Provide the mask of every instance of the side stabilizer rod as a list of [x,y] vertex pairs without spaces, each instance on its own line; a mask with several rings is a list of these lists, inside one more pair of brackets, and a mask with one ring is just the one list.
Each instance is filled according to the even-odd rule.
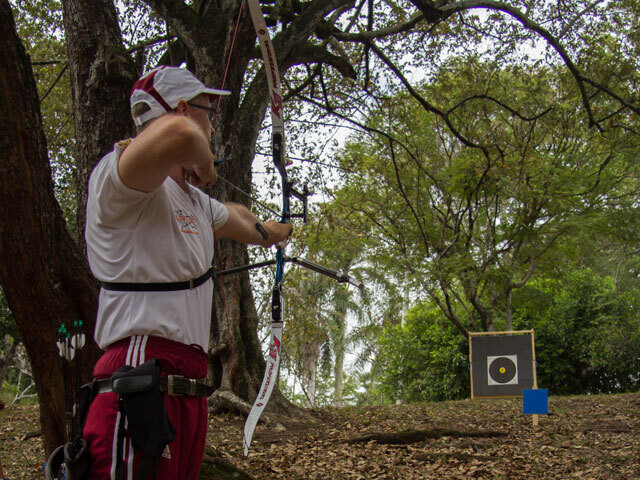
[[308,269],[334,279],[339,283],[348,283],[360,289],[363,289],[363,284],[346,273],[341,271],[336,271],[304,259],[296,257],[285,257],[285,261],[288,262],[294,263]]

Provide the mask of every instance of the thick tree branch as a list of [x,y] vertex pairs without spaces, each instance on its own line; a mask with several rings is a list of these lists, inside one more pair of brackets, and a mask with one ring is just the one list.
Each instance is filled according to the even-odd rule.
[[[296,64],[311,63],[326,64],[331,66],[338,70],[343,77],[348,78],[355,79],[357,74],[353,66],[347,58],[335,55],[328,51],[327,49],[316,45],[308,44],[297,50],[295,58]],[[292,65],[286,64],[285,69]]]
[[421,11],[425,18],[429,23],[435,23],[445,18],[445,11],[441,7],[447,3],[447,0],[435,2],[432,0],[410,0],[413,5]]
[[312,35],[319,25],[323,23],[326,16],[332,12],[345,6],[353,6],[354,0],[315,0],[284,30],[273,39],[273,43],[275,48],[279,63],[296,64],[295,60],[289,59],[289,55],[296,55],[299,47],[307,42],[308,38]]
[[430,251],[430,243],[427,235],[424,230],[420,215],[416,211],[405,190],[403,182],[401,178],[398,163],[393,146],[393,141],[389,138],[388,145],[390,154],[394,170],[397,185],[401,195],[406,204],[411,211],[417,226],[418,226],[425,249],[427,257]]
[[190,7],[182,0],[144,0],[152,9],[168,22],[177,33],[179,37],[184,38],[190,37],[192,33],[191,29],[201,22],[197,12]]
[[417,24],[424,20],[424,15],[421,13],[416,13],[406,22],[397,24],[383,29],[368,31],[364,31],[357,33],[347,33],[336,28],[327,23],[323,24],[315,31],[319,38],[324,38],[332,36],[341,41],[348,42],[359,42],[376,39],[383,39],[397,34],[411,32]]
[[[471,0],[456,2],[434,2],[427,0],[410,0],[421,12],[414,15],[408,22],[385,29],[370,32],[366,31],[355,34],[346,33],[326,24],[316,32],[320,38],[325,38],[330,35],[342,41],[363,43],[368,50],[373,48],[372,40],[412,30],[419,21],[424,20],[431,22],[438,22],[453,14],[476,9],[486,9],[500,11],[512,17],[529,30],[541,36],[558,54],[574,78],[579,89],[590,126],[594,126],[602,131],[601,122],[594,117],[589,96],[586,89],[586,83],[607,94],[635,113],[640,115],[640,108],[605,86],[583,75],[570,57],[569,53],[560,42],[558,38],[540,24],[532,20],[527,13],[504,2],[492,0]],[[576,18],[594,8],[601,1],[597,1],[575,16]],[[402,81],[402,76],[395,70],[391,63],[379,54],[378,56],[395,72]],[[475,148],[482,148],[478,145],[469,145],[460,134],[458,138],[466,144]],[[408,90],[415,96],[407,83],[403,81]]]
[[531,117],[526,116],[520,113],[515,109],[498,99],[489,95],[483,94],[476,94],[464,98],[446,112],[447,115],[451,114],[457,109],[461,107],[468,102],[475,100],[487,100],[497,104],[515,116],[526,122],[532,122],[540,118],[551,111],[554,107],[548,107],[543,111]]
[[[640,115],[640,107],[636,106],[623,98],[612,90],[605,86],[593,80],[583,76],[580,76],[584,82],[589,84],[601,91],[605,92],[608,95],[617,100],[620,104],[636,113],[636,114]],[[602,119],[598,121],[602,121]]]
[[177,37],[174,35],[166,35],[154,38],[144,41],[140,42],[126,51],[129,53],[133,53],[150,46],[156,45],[156,44],[170,41],[175,39]]

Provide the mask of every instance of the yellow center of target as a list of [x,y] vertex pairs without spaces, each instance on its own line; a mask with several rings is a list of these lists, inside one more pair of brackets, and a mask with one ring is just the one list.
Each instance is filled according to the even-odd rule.
[[503,374],[506,372],[506,368],[504,367],[500,367],[499,370],[500,373]]

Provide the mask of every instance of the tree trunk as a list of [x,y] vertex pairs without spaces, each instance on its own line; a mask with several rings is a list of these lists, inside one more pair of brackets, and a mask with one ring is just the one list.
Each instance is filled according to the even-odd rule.
[[[215,278],[216,306],[214,310],[210,340],[210,352],[221,345],[225,348],[219,349],[217,355],[210,355],[210,370],[215,388],[230,390],[242,399],[247,400],[250,392],[259,388],[255,386],[257,378],[260,374],[260,368],[265,365],[261,353],[262,351],[257,333],[258,325],[258,317],[255,309],[253,296],[250,288],[248,274],[244,273]],[[240,251],[229,241],[218,242],[220,248],[217,253],[224,269],[247,264],[249,259],[245,251]]]
[[319,342],[314,340],[305,344],[303,354],[303,385],[304,383],[307,399],[307,407],[312,408],[316,406],[315,398],[316,394],[316,385],[317,365],[320,352],[319,346]]
[[346,327],[345,322],[345,316],[346,312],[338,312],[336,320],[336,331],[334,339],[335,356],[334,377],[334,405],[337,407],[343,407],[343,388],[345,339],[345,331]]
[[76,147],[75,154],[76,176],[76,214],[77,240],[82,252],[86,250],[84,235],[88,180],[93,169],[100,159],[111,150],[116,141],[127,138],[134,133],[129,104],[129,93],[133,84],[139,75],[133,61],[123,47],[122,37],[113,0],[62,0],[73,102]]
[[[250,403],[254,401],[262,382],[266,364],[261,344],[258,335],[258,317],[248,274],[244,273],[215,278],[215,302],[210,340],[209,370],[213,386],[221,390],[230,390],[241,399]],[[221,270],[249,264],[249,258],[245,247],[231,241],[222,241],[219,253],[222,262]],[[280,391],[277,381],[266,408],[268,412],[295,417],[303,416],[302,411],[289,402]]]
[[505,331],[513,331],[513,316],[512,293],[512,288],[508,288],[506,293],[505,310]]
[[[0,196],[6,200],[0,203],[0,280],[10,308],[22,335],[34,372],[40,404],[40,413],[45,451],[50,452],[64,441],[64,393],[61,364],[56,347],[57,331],[60,324],[65,321],[69,327],[74,320],[83,319],[88,328],[93,329],[97,300],[97,288],[74,242],[66,230],[65,221],[53,193],[53,188],[36,87],[29,59],[17,35],[12,12],[7,0],[0,0],[0,39],[4,47],[0,54],[0,106],[4,114],[0,117],[0,148],[3,153],[3,174],[0,178]],[[85,349],[84,359],[97,356],[98,348],[91,342]],[[89,379],[83,364],[79,366],[85,373],[83,380]],[[77,366],[75,360],[70,367],[73,371]]]
[[[229,160],[221,165],[217,173],[228,182],[219,182],[209,193],[218,200],[239,203],[251,207],[251,200],[245,192],[252,192],[251,164],[254,158],[259,129],[264,118],[269,98],[265,72],[259,72],[243,93],[243,83],[247,65],[254,52],[255,34],[248,15],[238,31],[225,88],[231,91],[231,95],[223,98],[216,120],[213,150],[218,157],[225,157]],[[209,350],[218,353],[210,357],[210,372],[214,386],[223,390],[230,390],[243,400],[251,403],[255,400],[262,382],[266,364],[258,333],[259,320],[252,291],[248,271],[223,277],[224,290],[221,286],[220,279],[216,279],[216,291]],[[211,52],[216,52],[216,57],[225,58],[232,41],[237,11],[231,10],[223,26],[220,16],[216,17],[214,25],[207,24],[207,29],[217,33],[206,36],[212,42],[207,50],[201,49],[192,52],[197,74],[208,85],[219,86],[222,63],[212,64]],[[221,270],[246,265],[250,262],[246,245],[229,240],[223,240],[218,251]],[[296,407],[281,394],[277,381],[266,408],[267,412],[294,417],[304,416],[302,410]],[[286,303],[287,285],[285,280],[284,293]],[[219,294],[224,291],[224,300]]]
[[9,366],[13,363],[17,349],[18,343],[13,337],[6,335],[5,338],[0,338],[0,393],[2,390],[3,384],[6,377],[7,371]]

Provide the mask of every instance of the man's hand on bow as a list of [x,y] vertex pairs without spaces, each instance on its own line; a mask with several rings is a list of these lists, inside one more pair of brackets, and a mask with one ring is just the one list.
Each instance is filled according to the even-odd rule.
[[281,223],[274,220],[270,220],[261,224],[264,230],[267,234],[267,238],[262,238],[258,244],[267,248],[277,245],[284,247],[286,244],[292,232],[292,225],[289,223]]

